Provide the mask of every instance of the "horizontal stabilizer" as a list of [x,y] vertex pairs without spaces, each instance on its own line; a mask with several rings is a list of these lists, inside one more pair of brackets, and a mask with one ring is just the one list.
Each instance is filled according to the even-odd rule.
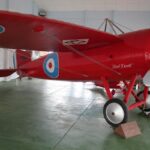
[[10,75],[14,73],[15,71],[16,73],[16,69],[0,69],[0,77],[5,77]]

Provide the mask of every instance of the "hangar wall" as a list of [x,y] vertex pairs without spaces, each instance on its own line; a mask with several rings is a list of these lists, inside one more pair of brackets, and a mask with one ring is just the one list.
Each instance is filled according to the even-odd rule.
[[[113,11],[50,11],[48,12],[48,16],[49,18],[53,18],[61,20],[78,24],[90,27],[97,29],[104,20],[106,18],[108,18],[115,22],[127,27],[131,29],[131,30],[135,30],[145,28],[150,28],[150,11],[117,11],[111,10]],[[125,29],[127,28],[122,28],[127,32],[129,32],[130,31]]]
[[73,11],[71,10],[79,11],[88,10],[86,11],[104,10],[118,10],[122,11],[123,10],[127,11],[132,10],[139,10],[137,11],[146,10],[150,10],[150,1],[148,0],[41,0],[35,0],[40,6],[48,10],[53,11]]

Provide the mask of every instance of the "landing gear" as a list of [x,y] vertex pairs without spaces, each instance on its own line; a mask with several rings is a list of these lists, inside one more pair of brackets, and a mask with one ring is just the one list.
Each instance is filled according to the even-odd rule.
[[[122,89],[124,96],[123,100],[118,100],[120,99],[113,98],[113,94],[110,90],[109,82],[105,79],[107,78],[102,78],[103,84],[107,94],[109,101],[108,100],[104,106],[103,111],[103,112],[105,120],[111,125],[111,126],[116,127],[123,123],[127,122],[128,118],[128,111],[132,110],[136,108],[139,108],[145,111],[149,111],[149,115],[150,113],[150,93],[147,86],[144,86],[144,91],[141,92],[137,94],[136,93],[134,90],[134,87],[136,83],[137,77],[136,79],[136,74],[130,81],[130,82],[123,81],[125,86],[123,89],[122,87]],[[135,99],[135,103],[134,103],[127,105],[129,101],[131,93],[133,95]]]
[[[142,111],[146,112],[150,112],[150,91],[148,91],[148,93],[145,104],[143,104],[143,105],[139,107]],[[144,99],[144,91],[140,91],[137,95],[138,99],[135,100],[138,102]]]
[[127,122],[128,116],[128,111],[126,106],[123,101],[122,101],[118,99],[112,99],[108,101],[107,101],[104,106],[103,111],[104,117],[105,119],[111,126],[116,127],[121,124]]

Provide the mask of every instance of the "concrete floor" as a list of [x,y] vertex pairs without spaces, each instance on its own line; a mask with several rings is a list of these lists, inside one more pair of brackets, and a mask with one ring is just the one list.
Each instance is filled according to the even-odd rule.
[[131,112],[129,120],[136,120],[141,128],[143,134],[132,139],[125,140],[113,134],[113,130],[105,121],[103,117],[102,110],[103,104],[105,103],[105,99],[103,93],[100,89],[93,88],[92,84],[49,81],[35,79],[29,80],[25,79],[21,81],[2,82],[0,86],[0,96],[1,94],[0,103],[0,150],[49,150],[53,149],[60,150],[117,150],[135,150],[133,149],[142,150],[149,149],[150,145],[150,120],[142,115],[138,109]]

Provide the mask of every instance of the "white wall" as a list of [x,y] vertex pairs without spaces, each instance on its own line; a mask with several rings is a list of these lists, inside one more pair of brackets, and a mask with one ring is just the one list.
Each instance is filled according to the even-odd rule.
[[[97,29],[104,20],[106,18],[108,18],[115,22],[127,27],[133,30],[136,30],[144,28],[150,28],[150,11],[114,11],[110,10],[112,11],[50,11],[48,12],[48,16],[49,18],[53,18],[61,20],[68,22],[70,22],[85,26],[91,27]],[[127,28],[122,28],[125,32],[129,32],[130,31],[125,29]]]
[[24,13],[28,13],[32,14],[33,8],[33,2],[30,0],[9,0],[9,8],[7,8],[11,11],[16,11]]
[[126,10],[124,11],[133,10],[139,10],[137,11],[146,10],[150,10],[150,0],[35,0],[38,4],[39,6],[44,8],[50,11],[74,11],[72,10],[79,11],[88,11],[105,10],[122,10],[120,11]]
[[124,25],[125,26],[126,26],[134,30],[145,28],[150,28],[150,10],[148,11],[114,11],[113,18],[113,20]]

